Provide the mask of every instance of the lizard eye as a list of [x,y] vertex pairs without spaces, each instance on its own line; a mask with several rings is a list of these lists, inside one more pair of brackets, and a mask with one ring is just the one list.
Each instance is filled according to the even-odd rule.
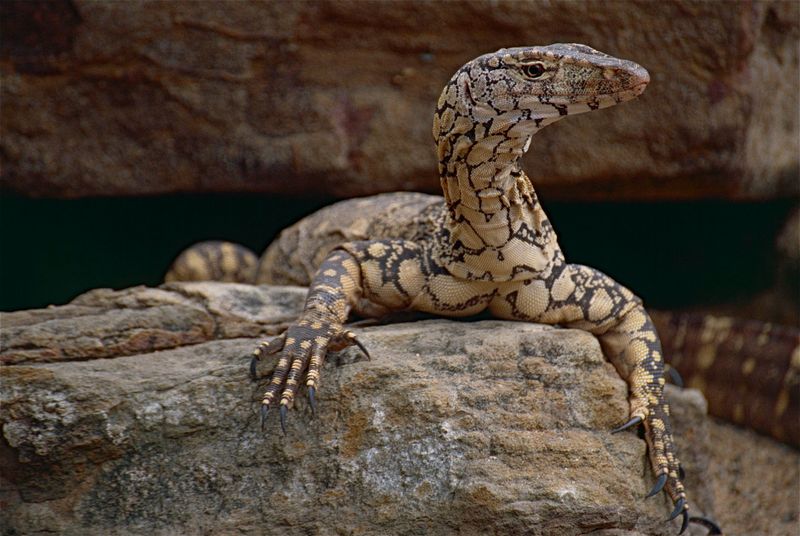
[[530,78],[538,78],[542,76],[546,70],[543,64],[539,63],[534,63],[522,66],[522,71],[524,75]]

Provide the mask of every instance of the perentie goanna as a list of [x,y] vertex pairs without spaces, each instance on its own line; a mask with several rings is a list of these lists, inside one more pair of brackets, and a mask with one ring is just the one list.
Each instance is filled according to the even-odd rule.
[[[520,163],[536,131],[567,116],[609,107],[639,96],[650,82],[645,68],[576,43],[502,49],[475,59],[462,66],[445,86],[438,102],[432,125],[444,198],[412,193],[389,194],[342,202],[317,212],[287,230],[267,250],[259,264],[228,243],[201,244],[179,256],[167,280],[204,279],[211,275],[203,265],[204,259],[219,258],[217,278],[310,286],[303,314],[282,336],[258,346],[254,359],[280,351],[280,358],[262,400],[262,416],[279,405],[282,425],[303,381],[313,409],[325,352],[359,342],[344,326],[351,311],[370,318],[403,309],[449,316],[468,316],[487,310],[497,318],[556,324],[586,330],[598,336],[605,354],[629,385],[630,420],[614,432],[643,424],[656,483],[648,497],[664,489],[675,503],[670,519],[683,515],[681,533],[690,521],[679,461],[676,457],[669,419],[669,408],[663,397],[664,366],[660,340],[639,298],[606,275],[590,267],[565,262],[555,234]],[[234,275],[242,265],[249,275]],[[718,528],[699,518],[717,534]]]

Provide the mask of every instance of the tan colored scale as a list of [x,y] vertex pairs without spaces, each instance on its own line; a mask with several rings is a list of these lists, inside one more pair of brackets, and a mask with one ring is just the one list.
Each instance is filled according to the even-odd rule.
[[[403,309],[449,316],[465,316],[487,310],[499,318],[556,324],[587,330],[598,337],[606,355],[630,387],[630,425],[643,422],[653,471],[658,480],[675,503],[674,517],[683,513],[682,532],[690,518],[669,423],[669,410],[663,398],[663,359],[660,343],[651,320],[637,296],[594,268],[566,263],[553,229],[520,162],[536,131],[569,115],[606,108],[639,96],[650,81],[647,71],[633,62],[617,59],[581,44],[557,44],[548,46],[505,49],[473,59],[456,72],[441,93],[433,121],[433,135],[444,198],[414,193],[387,194],[342,202],[319,211],[286,230],[265,252],[256,271],[258,283],[310,285],[304,313],[288,330],[280,348],[282,354],[263,399],[262,417],[279,401],[282,425],[294,401],[303,372],[313,406],[325,352],[360,342],[343,327],[351,310],[365,316],[378,316]],[[256,357],[276,352],[280,342],[260,344]]]

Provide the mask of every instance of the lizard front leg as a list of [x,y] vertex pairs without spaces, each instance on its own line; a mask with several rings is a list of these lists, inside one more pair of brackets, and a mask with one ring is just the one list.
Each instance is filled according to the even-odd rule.
[[346,251],[334,250],[325,259],[318,270],[309,289],[303,312],[295,323],[282,335],[268,342],[261,343],[254,353],[254,359],[251,365],[251,373],[255,374],[255,362],[264,355],[282,352],[262,400],[262,428],[269,411],[279,400],[281,425],[284,430],[288,411],[292,406],[304,374],[312,410],[315,410],[315,391],[319,381],[321,366],[329,347],[342,347],[352,344],[360,345],[353,334],[343,327],[353,304],[357,302],[361,294],[361,272],[358,262]]
[[417,295],[421,293],[426,281],[420,246],[412,242],[401,240],[378,240],[343,243],[330,253],[321,264],[311,283],[303,311],[297,321],[282,335],[268,342],[261,343],[254,353],[251,371],[255,376],[255,362],[264,355],[282,352],[262,400],[262,427],[270,409],[279,402],[282,427],[285,431],[286,416],[293,403],[304,375],[312,410],[315,411],[315,394],[319,384],[322,363],[328,351],[355,344],[367,353],[353,334],[343,327],[351,309],[365,316],[376,317],[390,312],[408,309]]
[[556,267],[547,279],[510,283],[501,288],[501,294],[490,304],[490,311],[503,318],[533,321],[579,328],[597,335],[606,356],[629,385],[630,420],[615,432],[643,423],[652,468],[657,478],[656,484],[647,496],[652,496],[665,488],[675,506],[669,520],[683,514],[682,533],[689,522],[688,510],[679,461],[676,456],[669,420],[669,408],[663,396],[663,360],[660,342],[654,327],[639,298],[604,274],[590,267],[572,264],[563,264]]

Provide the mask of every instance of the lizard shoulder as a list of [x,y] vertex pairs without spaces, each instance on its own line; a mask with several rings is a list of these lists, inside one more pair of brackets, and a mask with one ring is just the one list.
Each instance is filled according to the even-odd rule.
[[286,284],[308,286],[315,272],[330,251],[340,244],[346,242],[382,239],[413,239],[426,233],[426,229],[435,224],[435,215],[443,210],[442,197],[410,192],[397,192],[341,201],[312,213],[286,229],[270,245],[260,259],[256,282],[260,284]]

